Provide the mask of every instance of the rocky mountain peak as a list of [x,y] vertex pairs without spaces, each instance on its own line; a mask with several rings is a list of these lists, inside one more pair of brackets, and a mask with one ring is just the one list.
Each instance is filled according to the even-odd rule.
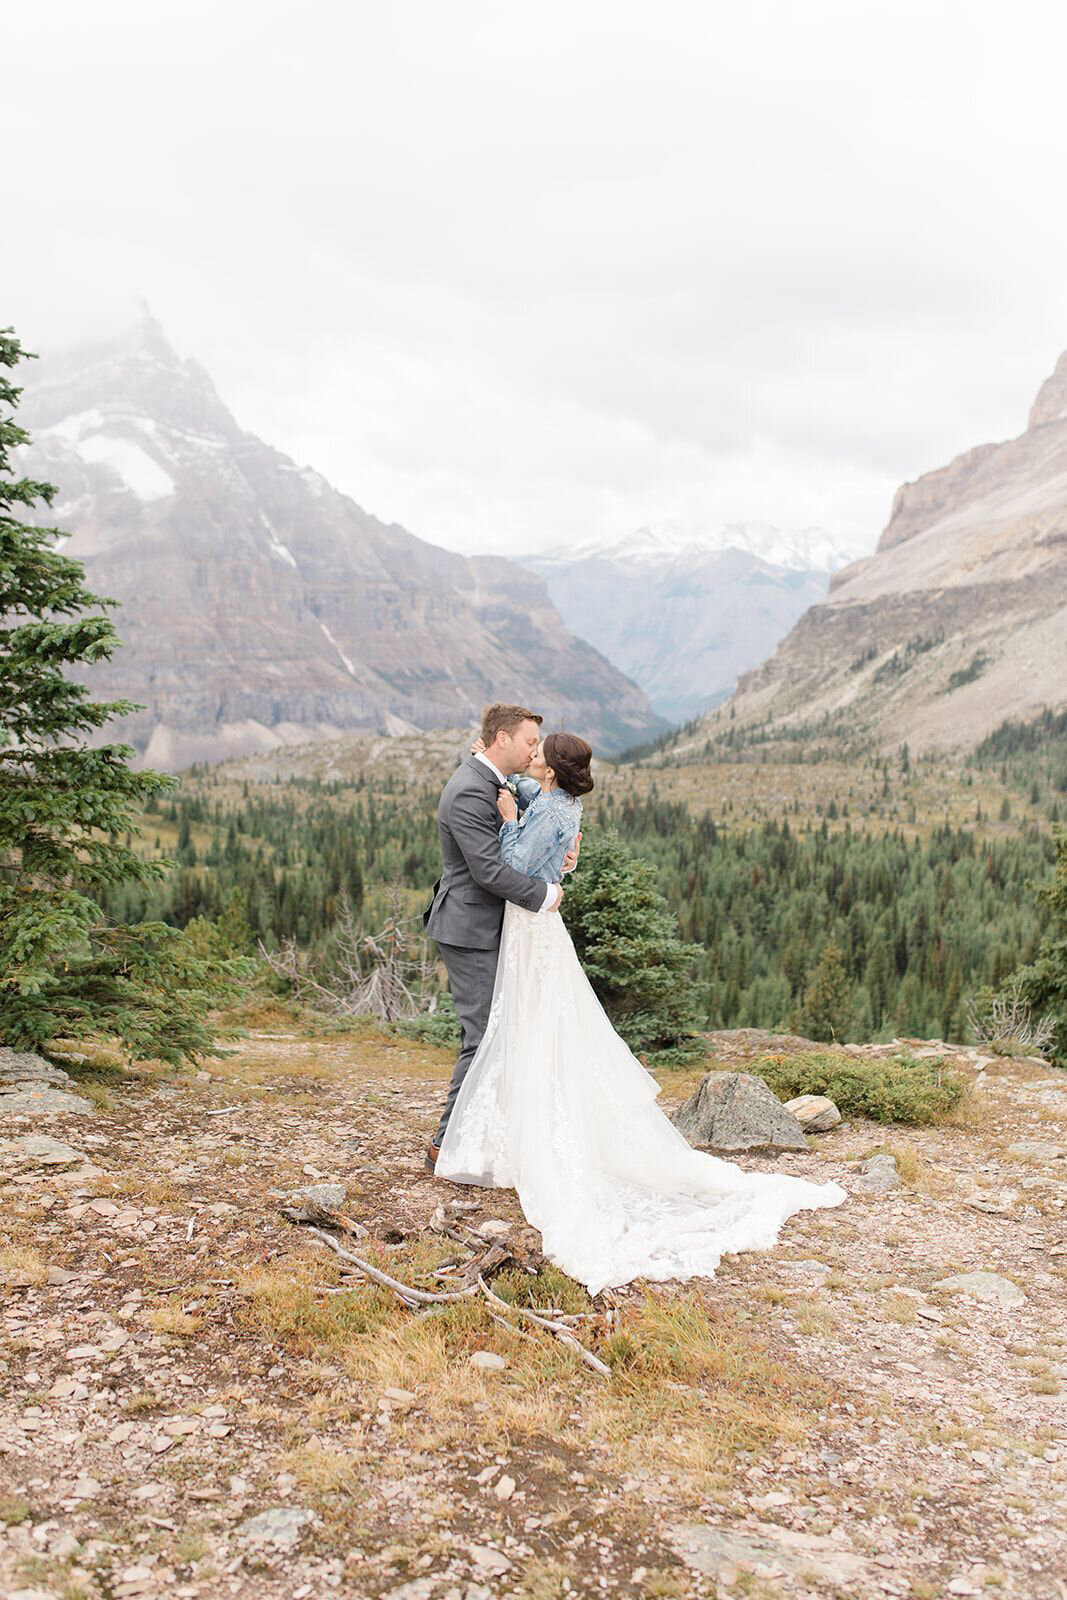
[[1032,429],[1054,422],[1067,420],[1067,350],[1060,357],[1052,374],[1046,379],[1038,393],[1028,419],[1028,429]]
[[92,686],[99,698],[127,698],[145,706],[116,731],[138,748],[147,764],[168,767],[358,732],[390,732],[473,723],[490,699],[538,704],[549,726],[581,729],[606,753],[663,730],[643,692],[565,626],[541,582],[509,561],[468,560],[376,519],[316,474],[240,428],[199,363],[179,357],[150,313],[144,313],[119,335],[32,363],[20,418],[32,435],[26,469],[59,488],[54,519],[73,536],[65,549],[86,565],[90,587],[121,601],[117,622],[124,644],[112,662],[93,669]]

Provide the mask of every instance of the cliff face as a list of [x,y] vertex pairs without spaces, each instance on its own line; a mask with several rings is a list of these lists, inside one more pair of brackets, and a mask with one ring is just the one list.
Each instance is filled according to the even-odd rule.
[[[1006,443],[982,445],[900,489],[875,553],[834,573],[826,600],[806,611],[771,658],[741,677],[730,704],[736,727],[766,720],[783,731],[818,725],[889,747],[907,740],[913,748],[972,746],[1006,718],[1027,719],[1045,708],[1067,705],[1067,360],[1064,355],[1037,398],[1025,433]],[[717,731],[712,713],[698,738]]]
[[531,704],[553,724],[579,729],[606,753],[663,730],[642,691],[566,628],[539,580],[507,560],[458,556],[374,518],[320,477],[239,428],[198,363],[178,359],[155,324],[147,320],[122,342],[43,359],[29,373],[20,419],[34,436],[26,461],[33,474],[60,486],[53,521],[73,534],[65,548],[85,564],[91,587],[122,602],[115,620],[124,643],[112,663],[92,670],[93,694],[145,703],[116,730],[137,747],[146,763],[167,768],[356,731],[396,733],[471,722],[491,698]]

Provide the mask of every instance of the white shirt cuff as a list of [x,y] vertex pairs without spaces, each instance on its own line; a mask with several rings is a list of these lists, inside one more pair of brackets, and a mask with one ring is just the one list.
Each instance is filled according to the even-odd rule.
[[539,909],[539,912],[546,912],[555,902],[558,888],[557,884],[551,883],[546,886],[547,890],[545,899],[542,905]]

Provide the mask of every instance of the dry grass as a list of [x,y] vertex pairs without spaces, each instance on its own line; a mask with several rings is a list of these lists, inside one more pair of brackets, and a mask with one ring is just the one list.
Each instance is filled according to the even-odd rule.
[[12,1244],[0,1250],[0,1285],[6,1288],[39,1286],[47,1281],[48,1273],[47,1263],[36,1249],[28,1245]]
[[300,1487],[318,1494],[325,1494],[354,1491],[359,1481],[358,1465],[352,1455],[336,1449],[307,1445],[284,1454],[278,1461],[279,1470],[290,1473]]
[[[553,1438],[576,1449],[590,1434],[602,1441],[621,1468],[656,1465],[694,1483],[726,1480],[739,1450],[761,1451],[782,1440],[799,1438],[824,1389],[816,1380],[774,1358],[746,1328],[712,1313],[697,1292],[671,1299],[650,1296],[620,1312],[614,1326],[599,1318],[582,1324],[581,1335],[613,1369],[610,1382],[592,1380],[572,1351],[546,1335],[530,1341],[493,1322],[481,1296],[445,1304],[422,1316],[409,1313],[386,1289],[360,1285],[348,1293],[328,1293],[340,1276],[332,1259],[302,1253],[245,1274],[239,1285],[243,1298],[239,1321],[287,1344],[305,1357],[329,1353],[347,1375],[377,1397],[390,1387],[415,1393],[411,1415],[399,1408],[398,1426],[462,1426],[491,1435]],[[494,1280],[502,1299],[586,1311],[590,1301],[582,1288],[551,1267],[533,1277],[515,1270]],[[430,1284],[429,1271],[450,1251],[446,1241],[426,1240],[391,1253],[378,1246],[381,1263],[406,1282]],[[492,1350],[506,1359],[506,1369],[486,1372],[469,1364],[475,1350]],[[811,1331],[824,1331],[830,1313],[813,1313]],[[489,1402],[489,1411],[472,1412],[474,1402]]]
[[159,1309],[142,1312],[143,1320],[154,1332],[178,1338],[189,1338],[198,1333],[203,1325],[203,1319],[196,1315],[187,1314],[174,1307],[164,1307]]
[[918,1316],[917,1304],[911,1297],[891,1290],[882,1301],[881,1310],[883,1315],[893,1321],[903,1325],[914,1323]]
[[167,1207],[180,1204],[184,1198],[181,1192],[171,1183],[132,1173],[117,1175],[104,1174],[96,1178],[87,1186],[93,1195],[98,1197],[125,1198],[143,1206]]

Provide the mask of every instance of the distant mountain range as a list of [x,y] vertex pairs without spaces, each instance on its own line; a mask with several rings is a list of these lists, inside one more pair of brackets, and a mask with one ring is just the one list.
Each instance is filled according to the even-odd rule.
[[1011,441],[979,445],[898,490],[887,525],[873,554],[834,573],[826,599],[807,610],[768,661],[744,674],[729,704],[704,717],[695,737],[674,742],[674,754],[702,751],[706,739],[731,728],[734,736],[759,729],[759,738],[824,733],[868,742],[883,749],[907,742],[913,750],[972,746],[1006,719],[1023,721],[1067,705],[1067,352],[1040,390],[1023,433]]
[[790,533],[764,523],[723,524],[698,534],[684,528],[642,529],[620,540],[586,543],[518,558],[542,579],[564,620],[645,690],[655,710],[675,723],[687,721],[720,702],[733,690],[740,674],[765,659],[808,607],[826,597],[830,574],[858,553],[818,527]]
[[368,514],[311,468],[301,467],[238,426],[197,362],[178,359],[155,322],[146,317],[121,340],[42,358],[27,369],[20,420],[34,435],[26,461],[33,474],[60,487],[52,520],[73,534],[64,549],[85,563],[91,587],[122,602],[115,620],[124,643],[112,663],[93,668],[90,683],[99,698],[127,697],[146,706],[118,730],[149,764],[170,768],[355,732],[399,733],[472,723],[492,698],[534,704],[552,725],[582,730],[604,754],[664,731],[644,692],[565,625],[538,577],[506,559],[455,555]]

